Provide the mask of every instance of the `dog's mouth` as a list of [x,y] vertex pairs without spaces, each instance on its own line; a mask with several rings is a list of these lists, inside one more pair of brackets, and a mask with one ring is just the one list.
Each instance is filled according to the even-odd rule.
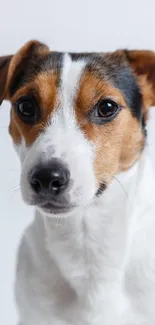
[[[70,214],[71,212],[81,206],[80,205],[78,201],[76,205],[74,201],[74,204],[70,202],[69,198],[58,198],[60,199],[51,198],[50,196],[46,195],[46,197],[44,196],[41,197],[41,196],[38,197],[34,196],[29,204],[32,205],[37,208],[44,214],[49,214],[53,215],[60,214],[65,214],[69,213]],[[98,197],[101,196],[107,187],[107,184],[103,182],[104,183],[100,183],[98,188],[95,194],[94,195]]]
[[54,214],[61,214],[68,213],[75,208],[75,206],[69,205],[54,205],[56,204],[49,202],[47,202],[43,204],[38,207],[43,211],[45,212],[43,213]]

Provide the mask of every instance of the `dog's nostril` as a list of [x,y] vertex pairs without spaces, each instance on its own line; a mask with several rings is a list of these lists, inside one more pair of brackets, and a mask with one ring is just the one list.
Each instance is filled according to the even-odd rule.
[[57,192],[65,186],[66,182],[63,180],[55,179],[57,180],[52,180],[50,183],[50,189],[56,192]]
[[31,179],[31,185],[34,191],[38,193],[39,192],[41,191],[42,185],[40,181],[36,179]]

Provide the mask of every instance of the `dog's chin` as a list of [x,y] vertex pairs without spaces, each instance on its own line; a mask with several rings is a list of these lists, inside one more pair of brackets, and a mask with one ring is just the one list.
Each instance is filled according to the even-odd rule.
[[42,215],[52,217],[58,217],[56,216],[61,217],[59,216],[63,217],[66,217],[74,213],[77,208],[77,206],[73,206],[69,205],[65,206],[61,207],[63,206],[55,206],[49,203],[48,204],[41,206],[36,206],[36,208]]

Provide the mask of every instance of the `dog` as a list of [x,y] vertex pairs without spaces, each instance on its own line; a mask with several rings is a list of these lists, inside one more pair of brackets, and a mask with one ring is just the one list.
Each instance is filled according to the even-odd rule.
[[150,51],[132,50],[118,50],[112,53],[61,53],[49,50],[47,46],[35,40],[29,42],[14,55],[0,57],[0,101],[9,100],[12,106],[9,130],[16,151],[21,160],[21,190],[23,199],[26,203],[35,207],[35,217],[33,222],[24,233],[19,246],[15,290],[20,325],[155,325],[155,180],[147,142],[147,121],[150,107],[155,105],[155,53]]

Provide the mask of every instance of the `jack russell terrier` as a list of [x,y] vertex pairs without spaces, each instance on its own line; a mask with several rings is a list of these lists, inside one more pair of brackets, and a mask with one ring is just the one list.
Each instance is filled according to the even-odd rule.
[[16,150],[21,159],[21,190],[24,201],[28,204],[36,207],[36,214],[33,222],[24,233],[19,248],[15,289],[20,325],[155,325],[155,179],[146,143],[146,125],[149,108],[155,104],[155,53],[148,51],[137,51],[119,50],[112,53],[61,53],[52,51],[45,45],[37,41],[28,42],[17,54],[0,58],[0,100],[10,100],[12,106],[9,130]]

